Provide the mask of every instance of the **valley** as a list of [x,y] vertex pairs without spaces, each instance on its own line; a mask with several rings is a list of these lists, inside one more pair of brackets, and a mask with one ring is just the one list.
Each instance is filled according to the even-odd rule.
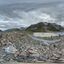
[[[64,61],[64,34],[63,30],[62,32],[57,31],[59,32],[55,31],[55,32],[50,31],[48,32],[39,32],[41,31],[37,32],[36,30],[36,32],[28,30],[23,28],[23,30],[16,28],[18,29],[14,28],[16,29],[10,29],[5,31],[1,31],[0,34],[0,63],[5,64],[3,63],[8,64],[9,64],[9,62],[13,64],[18,64],[16,63],[21,64],[22,62],[24,63],[28,63],[26,64],[31,63],[32,63],[36,64],[34,63],[38,64],[36,63],[40,64],[39,63],[41,64],[42,61],[43,64],[54,63],[60,63],[58,62],[63,63]],[[31,27],[30,29],[32,29]]]

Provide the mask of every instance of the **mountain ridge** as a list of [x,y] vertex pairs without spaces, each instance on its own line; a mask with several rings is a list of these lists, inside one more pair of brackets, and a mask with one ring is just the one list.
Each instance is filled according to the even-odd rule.
[[40,22],[36,24],[34,24],[30,26],[26,29],[27,31],[38,32],[50,32],[51,30],[51,32],[64,31],[64,27],[62,27],[62,26],[55,23],[50,23],[44,22]]
[[56,32],[60,31],[58,32],[64,31],[64,27],[62,27],[62,26],[55,23],[51,23],[43,22],[38,22],[40,23],[33,24],[28,27],[23,27],[17,28],[13,28],[5,30],[4,31],[0,30],[0,32],[6,32],[19,31],[23,31],[36,32]]

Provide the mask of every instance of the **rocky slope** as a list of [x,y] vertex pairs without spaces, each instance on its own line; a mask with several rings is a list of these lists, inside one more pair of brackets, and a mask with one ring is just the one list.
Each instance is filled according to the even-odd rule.
[[[17,29],[11,29],[3,32],[0,32],[0,63],[4,64],[12,60],[14,61],[21,62],[40,62],[38,61],[43,62],[64,62],[64,36],[59,36],[59,38],[60,40],[56,42],[52,43],[48,44],[50,45],[43,44],[47,42],[43,41],[36,40],[30,36],[28,36],[32,34],[28,33],[26,32],[28,31]],[[61,26],[53,24],[53,26],[56,28],[55,30],[59,29],[61,32],[61,30],[63,30],[64,28],[62,28]],[[33,28],[39,26],[37,27],[42,26],[40,27],[45,26],[46,26],[44,23],[38,23],[38,25],[36,24],[37,25],[33,27]],[[46,23],[48,27],[49,26],[52,25],[52,24],[48,23]],[[47,28],[46,31],[49,31]],[[40,29],[39,27],[40,31],[42,28]],[[61,27],[62,29],[60,30],[60,29]],[[30,28],[32,29],[32,27]]]
[[[64,40],[64,37],[60,37],[60,41],[53,43],[52,43],[48,45],[44,45],[42,41],[39,41],[35,40],[28,36],[28,35],[29,34],[24,31],[13,31],[9,32],[2,32],[0,35],[0,62],[4,62],[2,63],[8,62],[12,60],[20,62],[38,62],[38,61],[42,62],[40,61],[45,62],[63,62],[64,60],[63,61],[64,57],[64,52],[63,54],[64,50],[64,42],[63,44]],[[12,51],[15,53],[10,52]]]
[[30,26],[26,29],[27,31],[38,32],[48,32],[53,31],[51,32],[55,31],[57,32],[58,31],[64,31],[64,27],[61,26],[54,23],[41,22],[40,23],[34,24]]

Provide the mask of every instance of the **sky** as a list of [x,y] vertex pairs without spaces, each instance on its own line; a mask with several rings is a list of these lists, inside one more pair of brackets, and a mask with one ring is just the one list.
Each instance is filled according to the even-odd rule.
[[64,26],[64,0],[0,0],[0,30],[5,30],[13,28],[17,28],[25,26],[23,27],[31,26],[29,25],[33,24],[40,22],[44,22],[55,23],[62,25],[60,26]]
[[33,3],[31,2],[36,3],[44,3],[48,2],[52,2],[56,1],[54,2],[58,1],[62,1],[63,3],[63,0],[0,0],[0,4],[6,4],[19,3],[27,2],[31,3],[29,2]]

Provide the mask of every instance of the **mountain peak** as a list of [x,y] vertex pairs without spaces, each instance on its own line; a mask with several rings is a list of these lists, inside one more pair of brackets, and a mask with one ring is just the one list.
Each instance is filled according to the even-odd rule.
[[28,27],[26,30],[34,32],[55,32],[60,31],[64,31],[64,28],[61,26],[57,24],[53,23],[41,22],[40,23],[34,24]]

